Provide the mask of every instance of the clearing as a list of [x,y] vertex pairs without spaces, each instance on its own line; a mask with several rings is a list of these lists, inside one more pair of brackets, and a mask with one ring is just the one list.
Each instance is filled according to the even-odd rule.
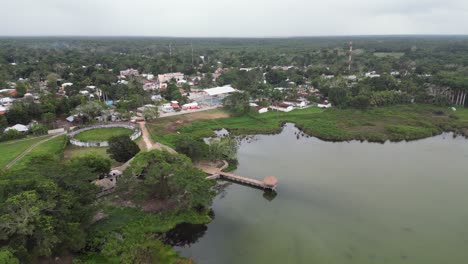
[[75,138],[78,140],[86,142],[89,141],[97,142],[100,141],[108,141],[111,137],[125,135],[130,136],[133,132],[132,130],[125,128],[118,127],[115,127],[111,128],[98,128],[82,132],[76,135]]

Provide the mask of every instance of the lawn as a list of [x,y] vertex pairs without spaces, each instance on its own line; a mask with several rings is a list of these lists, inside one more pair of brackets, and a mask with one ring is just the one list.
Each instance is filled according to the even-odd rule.
[[83,132],[76,135],[75,138],[81,141],[108,141],[111,137],[124,135],[129,136],[134,132],[130,129],[118,127],[113,127],[115,128],[99,128],[86,131]]
[[263,114],[252,113],[246,116],[194,121],[186,123],[176,119],[155,122],[147,125],[154,141],[173,146],[176,139],[184,135],[198,138],[207,137],[213,135],[212,131],[216,129],[225,128],[234,134],[269,134],[279,132],[283,123],[288,122],[294,123],[308,135],[331,141],[362,140],[381,142],[388,140],[396,141],[420,139],[438,134],[444,131],[452,131],[468,136],[468,109],[458,109],[455,113],[447,107],[442,108],[430,105],[398,105],[385,107],[371,108],[366,110],[346,109],[332,109],[324,110],[314,107],[301,110],[295,110],[289,113],[277,112],[270,112]]
[[87,148],[75,146],[70,144],[65,148],[64,155],[64,160],[66,161],[76,157],[84,156],[90,154],[96,154],[110,159],[112,163],[111,164],[112,167],[116,167],[121,165],[123,163],[120,163],[110,158],[110,157],[107,153],[107,148],[99,147],[91,147]]
[[29,153],[21,159],[14,165],[13,165],[12,169],[20,169],[25,168],[28,163],[39,155],[48,154],[53,155],[56,159],[61,159],[64,150],[68,139],[66,135],[58,136],[58,137],[39,145],[35,148]]
[[8,163],[14,159],[20,154],[27,149],[32,145],[47,138],[48,136],[43,136],[39,137],[34,137],[20,140],[10,141],[0,143],[0,169],[7,165]]

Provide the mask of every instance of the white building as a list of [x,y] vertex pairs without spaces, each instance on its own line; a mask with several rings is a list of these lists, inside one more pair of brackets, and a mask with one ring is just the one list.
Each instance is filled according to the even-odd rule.
[[380,74],[378,74],[374,71],[370,71],[372,72],[365,73],[365,77],[374,78],[380,77]]
[[274,104],[270,106],[270,109],[284,112],[289,112],[293,110],[294,110],[294,108],[293,106],[288,104],[281,103],[279,104]]
[[165,83],[170,81],[173,79],[177,82],[184,80],[184,74],[179,72],[174,72],[176,73],[171,73],[159,74],[158,77],[158,81],[161,85],[161,83]]

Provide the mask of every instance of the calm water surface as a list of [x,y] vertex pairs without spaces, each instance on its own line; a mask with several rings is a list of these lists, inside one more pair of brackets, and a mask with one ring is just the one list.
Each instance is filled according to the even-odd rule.
[[313,138],[297,137],[298,130],[288,123],[281,134],[255,136],[253,140],[242,143],[238,154],[240,165],[235,173],[260,179],[268,175],[275,175],[279,181],[277,196],[272,199],[259,190],[231,183],[215,200],[213,206],[215,218],[206,228],[198,228],[197,241],[189,245],[176,247],[182,256],[191,257],[199,264],[242,263],[328,263],[332,264],[351,263],[410,263],[414,264],[449,263],[468,263],[468,139],[454,138],[449,134],[407,143],[389,143],[383,144],[352,142],[332,143]]

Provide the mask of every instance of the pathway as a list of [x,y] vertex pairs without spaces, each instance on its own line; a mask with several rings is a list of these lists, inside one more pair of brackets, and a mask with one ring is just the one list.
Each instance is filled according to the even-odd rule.
[[140,128],[140,129],[142,132],[143,141],[144,141],[147,151],[153,150],[154,149],[165,150],[169,152],[174,154],[177,153],[175,150],[169,147],[158,142],[156,143],[153,142],[149,133],[145,125],[147,123],[143,121],[144,122],[139,122]]
[[56,134],[51,137],[47,138],[32,145],[27,149],[19,155],[13,160],[4,167],[5,170],[10,168],[15,164],[21,159],[29,153],[36,147],[44,143],[57,137],[66,134],[63,132]]

